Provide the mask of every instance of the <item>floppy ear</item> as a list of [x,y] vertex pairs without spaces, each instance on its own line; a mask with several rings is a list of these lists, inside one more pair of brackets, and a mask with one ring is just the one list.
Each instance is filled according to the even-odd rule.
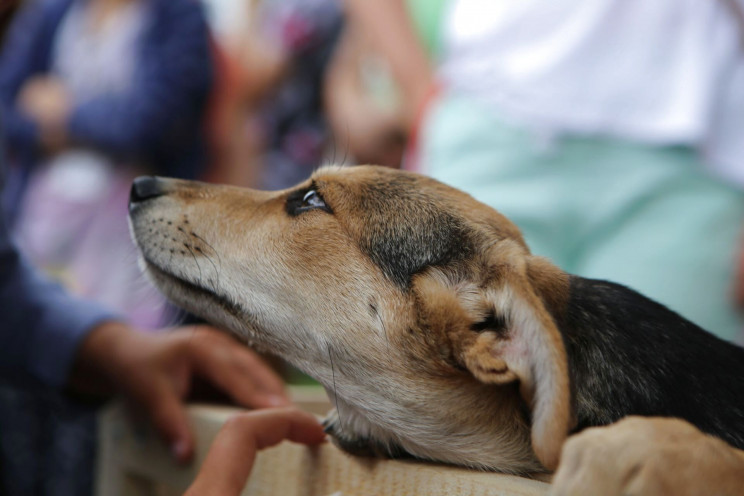
[[533,450],[542,464],[550,470],[557,469],[561,447],[573,425],[567,359],[562,339],[557,326],[532,283],[535,274],[528,275],[528,261],[532,258],[521,249],[503,245],[499,250],[492,249],[484,281],[477,283],[460,281],[454,284],[441,272],[433,270],[417,288],[419,298],[437,303],[429,306],[430,318],[447,326],[446,331],[455,360],[481,382],[489,384],[503,384],[518,381],[520,394],[531,410],[531,437]]

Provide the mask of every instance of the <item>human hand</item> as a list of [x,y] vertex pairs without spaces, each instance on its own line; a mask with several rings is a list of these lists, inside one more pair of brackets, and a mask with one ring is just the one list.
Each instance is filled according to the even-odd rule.
[[744,452],[735,449],[721,440],[705,434],[681,419],[630,417],[606,427],[588,429],[572,437],[564,444],[560,465],[554,477],[550,496],[569,496],[592,495],[615,496],[672,495],[679,496],[713,494],[722,496],[740,494],[744,483]]
[[121,323],[107,322],[93,330],[82,344],[73,371],[71,386],[81,392],[98,392],[121,393],[150,420],[170,447],[178,461],[186,461],[192,457],[194,441],[183,403],[191,388],[195,377],[202,377],[227,394],[239,405],[254,408],[285,406],[291,404],[284,391],[282,381],[256,354],[227,335],[207,326],[195,326],[176,329],[168,333],[148,334],[138,332]]
[[277,444],[286,439],[300,443],[312,445],[322,442],[325,438],[323,428],[313,415],[291,408],[268,409],[240,414],[227,421],[213,443],[196,479],[187,491],[185,496],[238,496],[244,488],[254,462],[257,451]]
[[41,144],[48,149],[55,149],[61,147],[66,138],[66,124],[71,111],[72,104],[70,95],[61,80],[52,76],[38,76],[27,81],[20,90],[18,97],[18,107],[39,125]]

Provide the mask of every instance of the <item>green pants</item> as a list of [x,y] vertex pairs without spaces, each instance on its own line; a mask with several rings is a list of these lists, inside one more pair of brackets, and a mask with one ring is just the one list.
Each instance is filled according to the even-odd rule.
[[605,279],[625,284],[662,303],[724,339],[740,341],[743,322],[731,303],[735,257],[744,220],[744,192],[709,176],[693,150],[685,147],[659,147],[595,137],[564,137],[548,141],[523,128],[505,123],[491,109],[463,97],[449,94],[434,104],[422,129],[419,154],[425,173],[467,192],[506,215],[521,228],[533,253],[548,257],[565,271],[587,277]]

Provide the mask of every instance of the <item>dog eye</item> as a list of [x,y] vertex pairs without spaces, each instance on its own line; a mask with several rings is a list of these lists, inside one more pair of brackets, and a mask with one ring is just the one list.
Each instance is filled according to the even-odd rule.
[[316,190],[312,189],[305,193],[302,199],[302,203],[301,207],[306,209],[327,207],[322,197],[318,194]]
[[319,209],[329,213],[333,213],[331,209],[327,204],[322,196],[312,184],[308,190],[299,190],[291,193],[287,199],[286,208],[287,213],[292,216],[296,216],[304,212]]

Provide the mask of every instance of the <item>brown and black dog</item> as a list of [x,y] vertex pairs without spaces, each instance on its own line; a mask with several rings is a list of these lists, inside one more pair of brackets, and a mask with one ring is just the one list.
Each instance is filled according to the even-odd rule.
[[371,166],[320,169],[307,182],[286,191],[267,192],[152,177],[138,178],[133,185],[130,206],[131,225],[145,271],[156,285],[178,305],[228,329],[247,342],[282,356],[323,383],[337,409],[327,426],[337,444],[351,452],[413,457],[505,472],[522,473],[556,469],[565,437],[588,427],[610,424],[628,415],[679,417],[741,449],[744,445],[744,351],[709,334],[668,309],[621,285],[569,275],[545,259],[531,254],[515,224],[466,194],[424,176]]

